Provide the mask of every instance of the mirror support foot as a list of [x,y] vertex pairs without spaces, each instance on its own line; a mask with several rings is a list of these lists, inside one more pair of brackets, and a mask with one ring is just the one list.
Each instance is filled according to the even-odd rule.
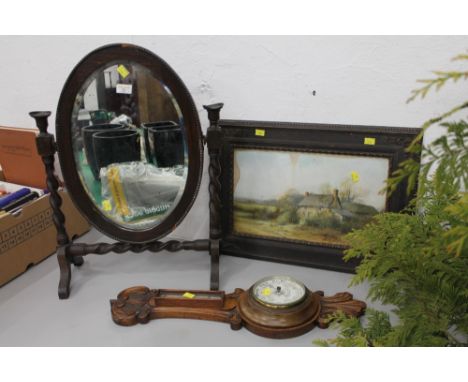
[[76,256],[72,258],[71,261],[75,266],[80,266],[84,264],[84,260],[82,256]]
[[59,265],[60,271],[60,277],[58,289],[58,293],[59,299],[67,299],[70,294],[71,270],[71,262],[66,253],[66,246],[63,246],[58,249],[57,257]]

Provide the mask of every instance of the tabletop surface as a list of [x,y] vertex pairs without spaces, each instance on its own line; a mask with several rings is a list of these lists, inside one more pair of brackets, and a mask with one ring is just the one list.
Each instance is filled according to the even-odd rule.
[[[86,255],[84,265],[72,268],[71,294],[68,300],[59,300],[57,293],[59,270],[55,254],[51,256],[12,281],[0,288],[0,346],[313,346],[314,339],[334,337],[336,330],[315,328],[310,332],[296,338],[279,340],[259,337],[244,328],[234,332],[227,324],[189,319],[164,319],[151,321],[147,324],[128,327],[117,326],[111,319],[109,300],[115,298],[120,291],[131,286],[142,285],[152,288],[193,289],[209,289],[209,258],[206,252],[183,251],[176,253],[163,252],[158,254],[147,252],[138,254],[130,253],[126,254]],[[268,275],[289,275],[301,281],[311,290],[323,290],[327,296],[342,291],[350,291],[356,299],[367,301],[368,306],[389,311],[389,308],[366,300],[368,285],[348,287],[352,275],[298,266],[254,260],[223,255],[220,260],[220,289],[230,293],[237,287],[247,289],[256,281]],[[111,242],[95,230],[94,229],[77,241],[88,242]]]

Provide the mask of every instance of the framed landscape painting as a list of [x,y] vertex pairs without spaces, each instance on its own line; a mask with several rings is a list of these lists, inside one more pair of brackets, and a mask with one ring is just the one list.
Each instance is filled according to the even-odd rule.
[[374,216],[385,211],[399,211],[407,205],[409,198],[404,191],[404,185],[392,195],[387,195],[384,188],[387,179],[406,156],[405,148],[418,133],[420,129],[310,124],[220,120],[223,136],[223,142],[221,162],[222,172],[222,228],[221,253],[306,265],[342,271],[352,271],[357,263],[346,263],[341,259],[346,248],[345,235],[354,229],[358,229],[371,222]]

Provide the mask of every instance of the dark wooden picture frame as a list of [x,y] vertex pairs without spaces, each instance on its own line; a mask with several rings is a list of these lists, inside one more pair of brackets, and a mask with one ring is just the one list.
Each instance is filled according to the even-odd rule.
[[[295,123],[258,121],[220,120],[219,124],[222,132],[221,161],[221,254],[302,265],[344,272],[353,272],[358,262],[343,262],[344,245],[331,245],[278,238],[235,233],[234,228],[234,150],[258,150],[325,154],[350,155],[359,157],[388,158],[388,174],[391,174],[408,155],[405,149],[421,130],[417,128],[409,128]],[[411,197],[406,194],[406,185],[404,181],[393,194],[385,199],[385,211],[400,211],[407,205]]]

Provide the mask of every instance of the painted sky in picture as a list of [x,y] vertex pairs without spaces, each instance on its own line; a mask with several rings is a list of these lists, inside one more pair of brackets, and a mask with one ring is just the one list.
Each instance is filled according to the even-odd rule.
[[385,209],[386,195],[380,193],[389,175],[389,160],[385,158],[348,155],[313,153],[304,153],[284,151],[245,149],[236,149],[234,155],[234,198],[244,198],[260,200],[276,199],[289,190],[294,190],[300,193],[310,192],[316,194],[323,194],[328,189],[340,189],[345,181],[350,183],[358,196],[355,201],[373,206],[380,211]]

